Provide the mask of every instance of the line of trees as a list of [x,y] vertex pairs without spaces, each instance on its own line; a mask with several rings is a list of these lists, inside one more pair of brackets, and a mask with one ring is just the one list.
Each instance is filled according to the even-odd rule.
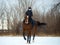
[[6,24],[7,26],[8,31],[9,30],[14,29],[15,30],[18,23],[22,21],[24,19],[24,15],[28,7],[31,6],[32,8],[33,5],[31,4],[34,4],[35,0],[23,0],[25,1],[21,0],[18,0],[18,7],[17,5],[15,6],[10,6],[9,9],[5,3],[3,3],[1,4],[0,11],[0,18],[2,25],[1,24],[2,28],[3,31],[4,27],[4,22],[5,24],[4,19],[7,23]]
[[[54,33],[52,32],[57,33],[59,32],[60,34],[60,2],[57,4],[53,6],[54,7],[50,9],[52,10],[50,10],[45,14],[42,14],[41,11],[40,11],[36,8],[33,10],[33,7],[35,3],[37,0],[18,0],[18,6],[13,6],[12,8],[12,6],[9,8],[7,8],[6,4],[2,4],[0,8],[0,18],[2,25],[2,30],[4,30],[4,19],[6,21],[7,29],[8,30],[19,30],[18,27],[19,29],[22,22],[23,18],[24,20],[24,15],[28,7],[31,6],[33,11],[33,16],[32,18],[35,20],[39,20],[38,21],[47,23],[47,31],[51,33]],[[43,12],[45,13],[45,11]],[[45,9],[44,8],[44,10],[45,10]]]

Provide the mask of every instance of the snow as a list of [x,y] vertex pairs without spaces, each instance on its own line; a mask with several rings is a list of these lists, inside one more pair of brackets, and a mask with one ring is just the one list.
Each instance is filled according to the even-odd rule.
[[31,38],[31,44],[27,44],[27,41],[24,40],[22,36],[0,36],[0,45],[60,45],[60,37],[40,37],[36,36],[35,39],[34,43]]

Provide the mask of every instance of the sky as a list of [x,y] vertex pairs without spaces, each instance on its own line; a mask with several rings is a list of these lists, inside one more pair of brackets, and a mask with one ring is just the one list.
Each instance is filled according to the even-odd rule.
[[54,6],[52,5],[59,3],[60,1],[60,0],[37,0],[36,5],[35,3],[35,7],[39,9],[40,11],[44,12],[45,9],[45,12],[49,10],[50,9],[52,9],[50,8]]

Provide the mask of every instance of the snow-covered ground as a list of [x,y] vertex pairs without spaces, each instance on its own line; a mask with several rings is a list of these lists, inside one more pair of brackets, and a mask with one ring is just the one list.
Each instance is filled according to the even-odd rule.
[[60,37],[40,37],[36,36],[35,39],[34,43],[31,39],[31,44],[27,44],[27,43],[23,38],[22,36],[12,36],[14,37],[10,36],[0,36],[0,45],[60,45]]

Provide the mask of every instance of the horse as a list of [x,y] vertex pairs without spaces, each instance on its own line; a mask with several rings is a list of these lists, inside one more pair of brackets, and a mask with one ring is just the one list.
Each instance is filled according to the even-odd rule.
[[[32,34],[33,35],[33,42],[34,40],[37,28],[37,24],[35,22],[35,24],[32,28],[32,25],[29,21],[29,16],[25,16],[25,18],[23,22],[23,36],[26,41],[26,37],[24,36],[27,36],[27,43],[30,43],[31,41],[31,36]],[[32,33],[32,29],[33,30],[33,34]]]
[[[31,41],[31,32],[33,36],[33,40],[34,42],[35,35],[37,32],[37,27],[40,26],[38,27],[43,26],[47,25],[45,24],[47,23],[40,23],[39,21],[35,21],[35,23],[33,27],[32,26],[31,22],[29,22],[29,16],[26,15],[23,22],[23,36],[26,41],[26,37],[24,36],[27,36],[27,43],[30,43]],[[32,33],[32,31],[33,31],[33,32]]]

